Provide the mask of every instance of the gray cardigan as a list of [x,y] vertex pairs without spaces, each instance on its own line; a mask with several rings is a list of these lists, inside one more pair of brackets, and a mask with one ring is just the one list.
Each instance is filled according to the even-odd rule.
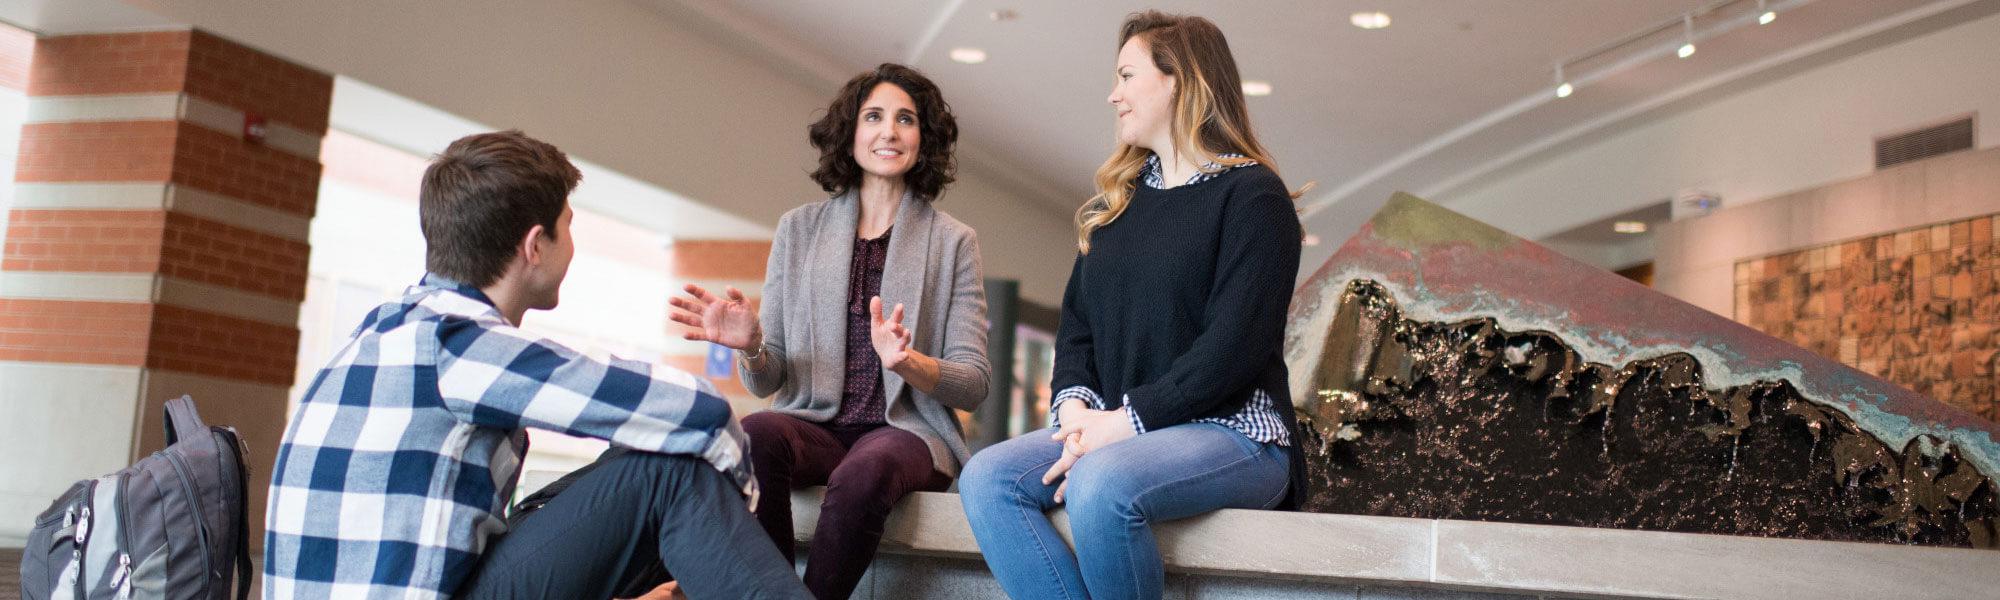
[[[939,361],[939,381],[934,393],[925,394],[907,385],[899,375],[884,369],[883,380],[887,424],[917,434],[929,446],[936,470],[953,477],[970,455],[953,409],[972,411],[987,397],[991,375],[986,351],[988,328],[980,255],[975,230],[907,194],[900,204],[889,246],[880,289],[885,314],[897,303],[905,304],[904,324],[913,334],[912,348]],[[793,209],[780,219],[769,257],[760,316],[764,333],[765,371],[755,372],[738,355],[744,387],[759,397],[774,396],[771,411],[818,423],[830,422],[839,408],[844,382],[849,274],[860,204],[853,191],[834,198]]]

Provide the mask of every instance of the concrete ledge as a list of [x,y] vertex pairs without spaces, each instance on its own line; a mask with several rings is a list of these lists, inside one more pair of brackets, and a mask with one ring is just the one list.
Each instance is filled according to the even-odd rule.
[[[1956,549],[1500,523],[1241,510],[1225,510],[1156,527],[1170,573],[1374,588],[1420,588],[1517,595],[1604,598],[2000,598],[2000,551]],[[917,493],[901,502],[885,527],[882,554],[979,560],[979,553],[955,494]],[[793,513],[799,542],[811,539],[824,489],[813,488],[793,492]],[[1058,510],[1051,516],[1067,538],[1067,517]]]

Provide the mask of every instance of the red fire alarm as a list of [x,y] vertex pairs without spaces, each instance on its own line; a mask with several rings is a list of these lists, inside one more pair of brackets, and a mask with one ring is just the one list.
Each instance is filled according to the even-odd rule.
[[246,113],[243,126],[243,139],[248,142],[258,144],[264,143],[267,133],[266,119],[260,115]]

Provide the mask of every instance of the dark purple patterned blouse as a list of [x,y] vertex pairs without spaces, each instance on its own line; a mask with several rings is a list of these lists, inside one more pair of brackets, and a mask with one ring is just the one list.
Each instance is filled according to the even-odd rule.
[[[886,423],[881,360],[872,346],[869,301],[879,294],[892,228],[874,240],[855,238],[848,295],[845,379],[840,407],[833,424],[845,426],[880,425]],[[890,312],[892,306],[884,306],[884,313]]]

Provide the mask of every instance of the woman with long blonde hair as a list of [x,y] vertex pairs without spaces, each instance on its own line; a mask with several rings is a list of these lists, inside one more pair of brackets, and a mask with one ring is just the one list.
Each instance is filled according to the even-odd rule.
[[[1303,498],[1282,347],[1284,320],[1299,260],[1301,232],[1290,194],[1252,132],[1235,62],[1221,31],[1208,19],[1149,11],[1128,17],[1121,31],[1114,89],[1108,99],[1117,118],[1118,147],[1096,174],[1097,194],[1078,210],[1078,254],[1063,300],[1056,349],[1052,427],[987,448],[968,463],[959,484],[964,508],[987,564],[1013,598],[1159,598],[1165,571],[1149,524],[1230,508],[1268,509],[1294,505]],[[1043,513],[1066,504],[1076,546],[1073,553]]]

